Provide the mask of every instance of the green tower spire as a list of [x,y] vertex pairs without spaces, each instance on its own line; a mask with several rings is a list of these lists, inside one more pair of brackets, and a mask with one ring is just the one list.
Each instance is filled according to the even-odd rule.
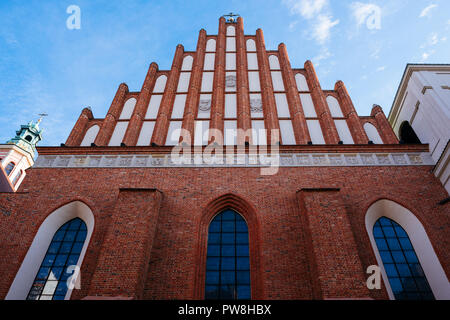
[[36,146],[38,142],[42,140],[42,134],[43,130],[39,128],[39,125],[42,120],[42,116],[35,124],[32,120],[26,125],[21,125],[20,130],[16,131],[16,136],[12,139],[6,142],[9,144],[13,144],[26,151],[33,157],[35,156],[36,152]]

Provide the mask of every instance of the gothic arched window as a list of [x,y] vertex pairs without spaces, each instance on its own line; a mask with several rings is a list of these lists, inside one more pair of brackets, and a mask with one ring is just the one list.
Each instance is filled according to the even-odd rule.
[[205,299],[251,299],[250,273],[249,250],[249,240],[248,227],[246,222],[239,214],[232,210],[225,210],[214,218],[210,224],[209,229],[206,269],[205,294]]
[[85,222],[79,218],[75,218],[62,226],[55,234],[53,238],[27,297],[27,300],[64,300],[68,289],[67,281],[73,272],[69,266],[76,266],[86,238],[87,232],[87,228]]
[[396,299],[401,300],[433,300],[434,296],[408,235],[400,225],[387,217],[382,217],[374,224],[373,233],[391,288]]
[[16,165],[12,162],[11,162],[6,166],[5,171],[8,176],[10,176],[12,171],[14,170],[15,166]]

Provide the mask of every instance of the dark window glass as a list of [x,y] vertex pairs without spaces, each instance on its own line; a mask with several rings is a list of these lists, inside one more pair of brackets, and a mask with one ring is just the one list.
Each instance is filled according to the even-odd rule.
[[219,270],[220,266],[220,258],[215,258],[211,257],[211,258],[207,260],[207,269],[210,270]]
[[249,252],[249,241],[248,228],[244,219],[238,214],[231,210],[226,210],[214,218],[209,227],[206,269],[205,299],[251,299],[250,273]]
[[383,262],[386,263],[393,263],[393,260],[390,252],[388,251],[380,251],[380,254]]
[[221,264],[220,269],[223,270],[235,270],[236,257],[222,257],[221,260]]
[[61,242],[54,241],[56,242],[52,242],[49,247],[48,252],[48,253],[53,254],[57,254],[59,249],[61,245]]
[[28,295],[27,300],[64,300],[66,294],[68,289],[67,284],[67,280],[73,273],[68,272],[68,267],[77,264],[86,236],[86,225],[81,219],[76,218],[63,225],[55,234],[49,247],[33,284]]
[[15,164],[12,162],[11,162],[6,166],[5,171],[8,176],[10,176],[11,173],[15,167]]
[[209,237],[208,243],[213,244],[220,244],[221,239],[220,237],[220,233],[211,233],[210,232]]
[[383,237],[383,235],[381,229],[382,228],[376,227],[375,227],[373,231],[374,235],[374,237]]
[[409,239],[410,238],[399,238],[399,241],[403,250],[413,250],[411,243]]
[[383,250],[389,250],[386,242],[383,238],[375,238],[375,240],[377,244],[378,248],[380,251]]
[[401,251],[392,251],[391,253],[396,264],[397,263],[406,263],[406,260],[403,252]]
[[435,298],[428,283],[409,238],[404,229],[394,221],[385,217],[381,217],[376,223],[373,230],[373,234],[388,277],[390,285],[396,299],[401,300],[428,300]]
[[12,183],[15,187],[21,177],[23,173],[23,172],[21,169],[15,176],[12,182]]
[[222,243],[225,244],[234,244],[235,242],[235,233],[222,233]]
[[399,136],[400,134],[400,143],[403,144],[421,144],[421,142],[414,130],[409,123],[409,122],[406,121],[401,124],[400,129]]

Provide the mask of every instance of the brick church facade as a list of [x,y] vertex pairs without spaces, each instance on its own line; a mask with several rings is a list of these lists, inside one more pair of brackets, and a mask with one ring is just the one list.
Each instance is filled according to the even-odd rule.
[[[432,172],[434,164],[426,144],[400,144],[380,107],[375,105],[370,116],[359,116],[342,81],[338,81],[333,90],[322,89],[311,62],[307,61],[303,68],[292,68],[284,43],[275,50],[266,50],[262,30],[258,29],[255,35],[244,35],[243,20],[221,17],[217,35],[208,35],[205,30],[200,30],[196,52],[185,51],[182,45],[177,46],[171,70],[161,70],[152,62],[140,92],[130,92],[126,84],[120,85],[105,118],[95,118],[89,108],[84,109],[65,144],[57,147],[37,147],[39,156],[16,191],[0,193],[0,299],[234,299],[449,299],[450,250],[448,194]],[[230,163],[197,163],[193,154],[188,162],[176,163],[172,150],[181,140],[184,149],[200,155],[212,144],[216,149],[223,145],[234,152]],[[265,164],[262,157],[251,155],[256,146],[270,155],[277,149],[276,173],[262,174]],[[79,266],[79,288],[61,288],[68,265]],[[368,289],[369,266],[380,266],[381,289]],[[243,136],[238,129],[249,130]]]

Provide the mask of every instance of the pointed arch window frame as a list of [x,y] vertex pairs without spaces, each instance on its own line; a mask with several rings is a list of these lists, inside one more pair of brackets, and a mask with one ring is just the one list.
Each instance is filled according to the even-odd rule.
[[[231,287],[233,292],[233,299],[240,300],[249,300],[251,296],[250,267],[249,258],[249,246],[248,223],[239,213],[231,209],[226,209],[215,216],[210,223],[208,235],[206,276],[205,287],[217,292],[217,299],[230,299],[230,297],[220,297],[231,293]],[[205,299],[212,299],[208,294],[205,288]],[[211,277],[208,283],[208,273]],[[247,289],[250,295],[246,296]],[[229,287],[224,291],[223,287]]]
[[257,218],[256,211],[252,205],[244,199],[234,194],[226,194],[213,200],[203,209],[201,215],[197,218],[198,232],[197,246],[195,260],[198,261],[197,266],[193,295],[194,299],[199,300],[205,299],[206,263],[207,258],[208,236],[209,226],[215,216],[226,210],[233,210],[243,218],[247,222],[249,241],[250,275],[251,295],[251,300],[260,300],[264,299],[263,282],[263,272],[261,262],[261,247],[260,222]]
[[[40,267],[56,231],[67,222],[77,217],[81,219],[86,223],[87,229],[87,235],[81,252],[78,261],[77,266],[81,268],[95,228],[95,223],[93,206],[86,204],[84,201],[76,199],[56,206],[47,213],[42,219],[38,229],[34,235],[31,243],[11,285],[7,294],[4,300],[25,300],[34,281],[37,273]],[[69,300],[74,289],[69,289],[66,294],[65,300]]]
[[[379,253],[383,252],[384,254],[381,258],[386,273],[389,265],[390,275],[386,274],[395,298],[399,300],[412,300],[408,295],[415,295],[421,299],[431,300],[435,299],[416,253],[408,235],[401,225],[386,216],[381,216],[375,223],[373,229],[373,233]],[[398,288],[402,287],[402,291],[395,293],[392,287],[394,283]],[[408,288],[411,284],[417,289]]]
[[[65,299],[68,291],[68,283],[70,277],[76,275],[70,268],[78,264],[81,252],[86,240],[87,232],[87,224],[81,219],[77,217],[68,221],[55,232],[46,254],[42,262],[26,300],[60,300]],[[46,289],[50,291],[53,286],[53,291],[45,292]]]
[[374,201],[368,208],[365,215],[365,226],[377,264],[381,270],[384,285],[390,299],[395,301],[395,296],[392,289],[379,251],[373,233],[373,228],[378,219],[384,216],[394,221],[400,225],[408,235],[434,296],[438,300],[450,300],[450,285],[449,281],[424,227],[422,223],[410,209],[392,200],[385,198]]

